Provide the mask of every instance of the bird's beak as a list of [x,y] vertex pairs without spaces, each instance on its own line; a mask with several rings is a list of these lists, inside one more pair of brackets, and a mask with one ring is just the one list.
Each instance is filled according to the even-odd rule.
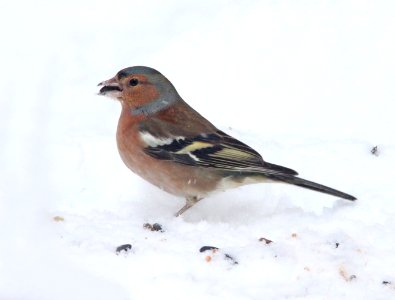
[[114,98],[118,98],[121,96],[122,90],[116,78],[116,77],[110,79],[99,83],[98,86],[102,86],[98,94],[99,95],[109,96]]

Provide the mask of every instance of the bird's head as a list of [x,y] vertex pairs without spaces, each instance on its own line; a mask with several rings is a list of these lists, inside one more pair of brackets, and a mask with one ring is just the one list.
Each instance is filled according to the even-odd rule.
[[117,99],[122,102],[122,104],[130,108],[133,114],[151,114],[159,111],[181,99],[176,90],[169,80],[156,70],[148,67],[140,66],[126,68],[120,71],[111,79],[98,83],[102,87],[99,92],[99,95],[103,95]]

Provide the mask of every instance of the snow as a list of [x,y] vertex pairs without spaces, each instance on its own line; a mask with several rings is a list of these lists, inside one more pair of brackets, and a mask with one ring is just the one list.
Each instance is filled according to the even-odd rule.
[[[393,182],[395,175],[394,105],[395,95],[395,4],[391,1],[130,1],[73,1],[67,3],[52,1],[8,1],[0,4],[1,56],[0,171],[0,299],[263,299],[390,299],[395,297],[395,190]],[[183,204],[183,200],[163,192],[131,173],[120,160],[115,143],[115,132],[120,106],[117,102],[96,95],[98,83],[111,77],[120,69],[134,65],[146,65],[156,68],[170,79],[184,99],[221,129],[255,148],[268,161],[295,169],[304,178],[334,187],[358,197],[354,203],[288,185],[268,184],[246,186],[215,195],[202,201],[180,218],[172,216]],[[164,232],[153,232],[142,227],[146,222],[162,224]],[[116,255],[115,248],[123,244],[132,244],[132,251]],[[218,252],[198,252],[202,246],[217,246]],[[272,240],[270,245],[258,240],[263,237]],[[225,259],[225,254],[232,256],[238,264]],[[369,151],[377,144],[378,156]]]

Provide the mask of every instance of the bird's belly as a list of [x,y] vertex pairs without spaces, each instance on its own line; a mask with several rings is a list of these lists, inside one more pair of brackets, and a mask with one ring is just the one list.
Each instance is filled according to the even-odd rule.
[[218,183],[217,188],[219,190],[225,191],[226,190],[236,188],[245,185],[267,182],[272,182],[272,181],[262,176],[256,175],[258,176],[230,176],[222,178]]
[[121,157],[126,166],[135,173],[152,184],[167,192],[178,196],[187,197],[197,197],[202,198],[216,189],[217,185],[220,181],[220,178],[216,172],[210,172],[209,170],[180,164],[170,161],[156,159],[151,157],[144,152],[140,146],[129,143],[127,144],[121,143],[118,139],[118,149]]

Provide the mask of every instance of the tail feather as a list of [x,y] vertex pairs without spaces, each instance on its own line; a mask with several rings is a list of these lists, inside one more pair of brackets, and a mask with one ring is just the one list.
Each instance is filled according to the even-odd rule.
[[272,179],[281,181],[298,186],[316,191],[343,198],[352,201],[357,200],[357,198],[353,196],[337,190],[317,183],[300,178],[284,174],[274,174],[272,175],[266,176]]
[[269,169],[271,170],[278,171],[280,173],[290,175],[298,175],[298,174],[295,170],[278,165],[270,163],[269,163],[265,161],[264,163],[264,167]]

